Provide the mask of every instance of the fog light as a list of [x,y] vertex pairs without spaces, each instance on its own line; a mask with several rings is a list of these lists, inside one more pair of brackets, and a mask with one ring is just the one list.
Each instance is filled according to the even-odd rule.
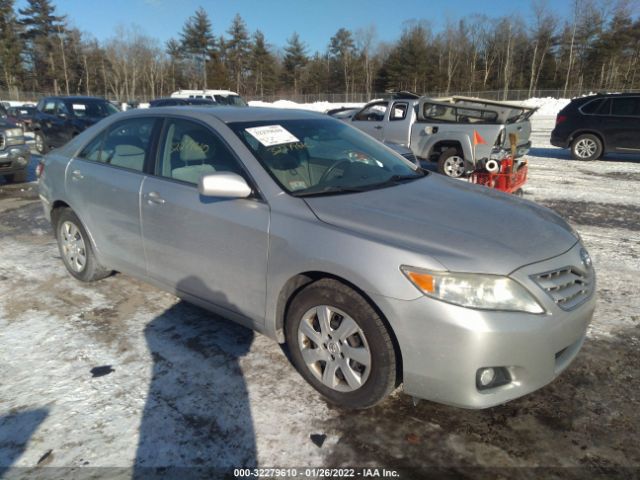
[[485,368],[480,370],[479,379],[480,385],[485,387],[490,385],[493,381],[495,378],[495,370],[492,368]]
[[476,387],[480,390],[485,390],[505,385],[511,382],[511,376],[506,367],[485,367],[477,370],[476,377]]

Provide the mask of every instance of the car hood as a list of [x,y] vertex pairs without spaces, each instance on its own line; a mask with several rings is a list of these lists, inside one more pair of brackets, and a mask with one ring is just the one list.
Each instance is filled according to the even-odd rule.
[[559,255],[570,249],[577,241],[577,237],[565,221],[551,210],[502,192],[431,174],[424,178],[395,186],[360,193],[304,198],[308,205],[321,221],[385,243],[431,257],[451,271],[500,274],[505,275],[523,266]]

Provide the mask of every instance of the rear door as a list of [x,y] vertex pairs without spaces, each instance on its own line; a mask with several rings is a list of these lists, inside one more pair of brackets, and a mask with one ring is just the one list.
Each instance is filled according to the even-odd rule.
[[389,105],[389,101],[378,101],[369,104],[352,117],[351,124],[376,139],[382,141],[383,139],[385,122]]
[[149,276],[170,288],[199,298],[260,323],[264,322],[267,264],[269,213],[268,204],[257,198],[236,199],[205,197],[199,195],[197,184],[200,176],[217,172],[233,172],[248,178],[240,163],[220,136],[206,125],[182,118],[167,118],[160,141],[155,175],[148,177],[143,184],[141,205],[143,238]]
[[112,268],[135,274],[145,275],[145,265],[140,224],[140,208],[139,199],[141,187],[145,177],[144,166],[152,149],[154,131],[160,125],[155,117],[138,117],[117,122],[93,139],[68,165],[66,176],[66,188],[71,205],[87,228],[95,243],[101,258]]
[[620,97],[612,99],[611,114],[609,120],[613,126],[607,128],[610,131],[611,145],[615,150],[622,152],[633,152],[640,151],[640,97]]

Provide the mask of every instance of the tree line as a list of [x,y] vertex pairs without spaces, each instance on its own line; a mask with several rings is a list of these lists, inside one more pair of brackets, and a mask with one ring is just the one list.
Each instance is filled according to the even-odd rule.
[[52,0],[28,0],[24,8],[16,9],[15,0],[0,0],[0,91],[97,95],[127,101],[165,96],[177,89],[227,88],[252,98],[280,95],[342,93],[348,99],[356,94],[396,90],[445,94],[456,91],[517,90],[559,89],[565,92],[576,90],[612,90],[640,88],[640,20],[628,0],[572,0],[571,18],[559,19],[543,0],[531,0],[531,22],[516,14],[497,18],[476,14],[450,21],[436,31],[428,21],[407,21],[397,41],[378,42],[375,26],[354,31],[342,27],[329,39],[325,50],[311,53],[299,33],[293,32],[282,49],[270,44],[261,30],[250,32],[240,15],[236,15],[228,29],[217,34],[206,11],[200,7],[185,23],[177,36],[163,44],[132,27],[118,27],[111,39],[101,41],[73,26],[69,18],[57,14]]

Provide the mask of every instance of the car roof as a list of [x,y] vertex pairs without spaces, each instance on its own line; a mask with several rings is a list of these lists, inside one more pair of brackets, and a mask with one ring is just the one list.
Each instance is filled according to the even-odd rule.
[[49,96],[43,98],[46,100],[56,99],[59,100],[82,101],[92,100],[107,101],[107,100],[101,97],[85,96]]
[[[190,106],[170,107],[160,107],[154,108],[154,114],[175,114],[178,108],[182,114],[191,112],[198,115],[207,114],[212,116],[223,122],[228,123],[252,121],[288,120],[303,119],[332,118],[321,113],[303,110],[262,107],[250,107],[216,106],[209,107],[194,107]],[[140,114],[144,111],[135,110],[136,114]]]

